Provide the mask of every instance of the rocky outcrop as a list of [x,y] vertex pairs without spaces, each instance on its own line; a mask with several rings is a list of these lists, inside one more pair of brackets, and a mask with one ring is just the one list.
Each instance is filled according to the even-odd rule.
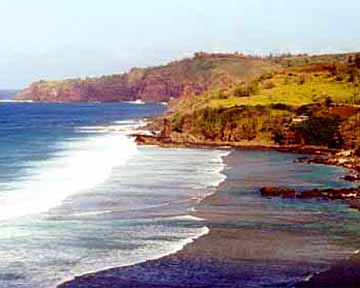
[[296,197],[296,198],[300,199],[304,199],[319,198],[333,200],[339,200],[360,199],[360,187],[356,188],[338,189],[315,189],[303,191],[299,193]]
[[278,197],[280,196],[286,198],[295,198],[296,196],[296,191],[293,189],[284,188],[270,187],[264,187],[260,189],[260,191],[261,195],[267,197]]
[[320,164],[327,165],[341,166],[346,168],[351,169],[350,174],[344,177],[345,180],[350,181],[360,181],[360,157],[357,155],[355,150],[344,150],[334,154],[329,154],[326,156],[318,156],[302,157],[298,159],[299,162],[308,163]]
[[344,178],[344,180],[353,182],[358,181],[360,181],[360,174],[349,174],[351,175],[346,175]]
[[265,197],[277,197],[303,199],[301,200],[310,199],[337,200],[349,200],[349,207],[355,209],[360,210],[360,186],[356,188],[329,189],[316,189],[301,191],[297,191],[293,189],[277,187],[264,187],[260,189],[261,195]]

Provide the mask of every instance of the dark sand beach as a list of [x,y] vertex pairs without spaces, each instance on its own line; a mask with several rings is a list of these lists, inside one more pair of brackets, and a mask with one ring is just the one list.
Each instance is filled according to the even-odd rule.
[[[127,267],[117,268],[78,277],[59,286],[60,288],[155,287],[268,287],[331,287],[358,287],[360,261],[357,256],[350,262],[342,262],[329,270],[329,263],[337,263],[344,255],[337,245],[326,238],[322,232],[312,228],[321,218],[318,213],[286,208],[280,210],[268,204],[269,200],[257,196],[257,188],[275,181],[281,184],[286,177],[296,184],[296,174],[287,176],[280,173],[287,170],[288,160],[275,167],[253,155],[249,156],[234,153],[226,159],[227,165],[225,173],[228,179],[220,185],[217,193],[206,198],[201,202],[193,213],[194,216],[204,219],[204,223],[210,230],[208,234],[196,240],[175,254]],[[244,160],[250,162],[248,174],[238,175],[239,167]],[[299,283],[320,271],[327,271],[316,276],[306,283]],[[267,169],[272,169],[274,175],[260,176]],[[251,175],[261,166],[263,170],[256,175]],[[263,152],[266,158],[271,158],[271,152]],[[243,191],[239,190],[240,181]],[[348,275],[352,280],[347,281]]]
[[296,288],[356,288],[360,287],[360,256],[357,254],[347,260],[341,261],[329,269],[325,271],[314,276],[308,281],[301,282],[296,285]]

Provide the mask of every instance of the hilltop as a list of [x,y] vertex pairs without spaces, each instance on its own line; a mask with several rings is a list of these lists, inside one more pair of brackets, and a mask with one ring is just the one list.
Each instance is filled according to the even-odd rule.
[[45,102],[91,102],[95,101],[106,102],[133,101],[138,99],[148,102],[164,102],[187,95],[197,96],[219,87],[226,87],[241,80],[247,81],[262,74],[267,71],[272,71],[280,68],[280,65],[268,60],[257,57],[250,57],[239,54],[216,54],[196,53],[193,58],[184,59],[179,61],[175,61],[163,66],[146,68],[133,68],[128,73],[83,79],[72,79],[61,81],[39,81],[32,84],[17,95],[17,99]]

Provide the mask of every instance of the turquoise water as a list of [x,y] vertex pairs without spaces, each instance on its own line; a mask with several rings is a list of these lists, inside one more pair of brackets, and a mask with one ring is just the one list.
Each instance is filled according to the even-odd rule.
[[[356,184],[341,179],[348,172],[342,168],[313,164],[297,163],[296,160],[303,155],[276,152],[260,151],[234,151],[228,161],[224,172],[227,176],[227,180],[221,188],[219,194],[224,200],[223,206],[214,207],[214,211],[234,213],[233,219],[228,219],[221,224],[225,228],[231,229],[235,228],[243,231],[244,235],[253,235],[242,244],[247,253],[243,268],[246,275],[251,275],[240,287],[293,287],[294,283],[322,270],[327,269],[338,261],[349,257],[360,248],[360,237],[359,212],[348,207],[348,203],[341,201],[328,201],[316,199],[304,200],[262,197],[259,191],[261,187],[270,186],[294,188],[300,190],[318,188],[352,187]],[[249,260],[252,264],[249,272]],[[206,209],[212,209],[211,205]]]

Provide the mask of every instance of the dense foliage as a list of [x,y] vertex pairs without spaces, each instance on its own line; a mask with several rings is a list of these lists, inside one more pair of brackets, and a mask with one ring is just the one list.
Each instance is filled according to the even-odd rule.
[[330,148],[340,148],[343,142],[341,135],[339,131],[340,119],[339,117],[329,114],[331,115],[326,115],[310,117],[309,120],[305,121],[299,125],[295,128],[304,140],[304,143],[310,145],[328,146]]
[[[240,106],[242,107],[224,108],[213,108],[209,107],[196,111],[192,114],[182,116],[184,117],[173,122],[176,130],[182,132],[188,128],[187,132],[209,140],[230,142],[239,141],[256,141],[264,143],[270,141],[274,130],[280,127],[291,118],[292,112],[286,110],[274,109],[270,107],[262,106]],[[185,123],[192,123],[186,127]]]
[[359,119],[360,91],[360,56],[349,55],[345,57],[338,55],[323,55],[321,56],[306,56],[273,58],[274,62],[282,64],[284,68],[265,72],[257,77],[221,88],[207,91],[197,97],[189,97],[175,102],[169,114],[176,131],[191,134],[198,138],[216,141],[234,142],[251,141],[263,144],[310,145],[326,146],[332,148],[357,148],[360,144],[360,123]]

